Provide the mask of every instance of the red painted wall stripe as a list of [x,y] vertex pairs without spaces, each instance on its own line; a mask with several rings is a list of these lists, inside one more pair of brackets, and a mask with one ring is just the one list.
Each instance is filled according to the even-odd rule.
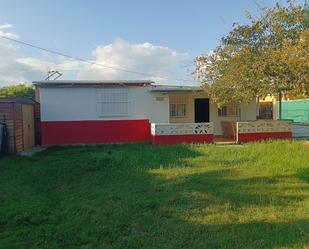
[[120,120],[104,121],[98,120],[100,121],[63,121],[41,122],[42,138],[42,145],[57,145],[80,144],[89,144],[112,143],[120,143],[139,142],[150,141],[150,125],[149,120]]
[[238,143],[242,143],[254,141],[258,141],[272,139],[292,139],[292,132],[266,132],[262,133],[239,133],[238,136]]
[[200,134],[196,135],[152,135],[151,138],[153,144],[156,145],[170,145],[184,143],[213,143],[214,135],[212,134]]

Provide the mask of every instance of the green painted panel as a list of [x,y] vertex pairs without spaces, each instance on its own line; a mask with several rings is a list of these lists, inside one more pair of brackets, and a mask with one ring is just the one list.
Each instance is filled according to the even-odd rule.
[[[309,99],[305,99],[307,100],[300,100],[286,101],[282,101],[282,119],[291,119],[295,122],[302,123],[309,123]],[[277,111],[279,117],[279,101],[278,104],[278,113]]]

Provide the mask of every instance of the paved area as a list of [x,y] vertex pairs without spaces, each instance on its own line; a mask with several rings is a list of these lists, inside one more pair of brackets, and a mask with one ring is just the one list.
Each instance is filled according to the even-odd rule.
[[235,144],[235,140],[231,138],[227,138],[220,136],[215,136],[214,140],[214,144],[221,145],[230,145]]
[[304,138],[309,139],[309,125],[293,125],[293,138]]
[[18,153],[18,155],[27,157],[31,157],[34,154],[38,152],[40,152],[46,149],[46,148],[38,146],[34,147],[28,150],[23,151]]

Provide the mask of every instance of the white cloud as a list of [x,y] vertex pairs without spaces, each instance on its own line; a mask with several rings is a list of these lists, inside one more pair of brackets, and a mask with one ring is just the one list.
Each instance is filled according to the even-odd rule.
[[13,27],[13,25],[11,24],[0,24],[0,30],[3,29],[8,29]]
[[[122,39],[118,39],[112,44],[99,46],[92,52],[95,57],[95,63],[100,64],[107,65],[114,68],[123,69],[130,71],[144,73],[141,75],[118,70],[114,70],[98,65],[86,65],[81,69],[77,75],[77,78],[82,79],[146,79],[144,78],[150,79],[168,81],[164,78],[175,78],[177,74],[181,64],[189,60],[188,54],[184,53],[179,53],[176,51],[167,47],[157,46],[150,43],[132,44]],[[149,75],[157,76],[156,78]]]
[[[62,79],[86,79],[90,80],[95,79],[109,79],[113,80],[122,79],[150,79],[159,82],[173,83],[174,80],[168,80],[164,78],[173,78],[185,77],[184,70],[181,64],[190,61],[189,55],[185,53],[180,53],[170,48],[156,45],[149,43],[133,44],[121,39],[116,40],[111,44],[97,46],[92,53],[93,58],[92,62],[96,64],[91,65],[83,62],[71,60],[62,57],[46,55],[45,53],[38,57],[26,57],[21,55],[21,48],[12,42],[0,38],[0,86],[19,83],[20,82],[30,82],[46,78],[47,70],[57,70],[63,73]],[[0,24],[0,35],[12,38],[18,38],[17,34],[10,31],[14,27],[9,24]],[[141,72],[146,75],[133,74],[125,72],[121,70],[112,70],[111,67],[131,71]],[[153,75],[158,77],[152,77],[148,75]],[[108,68],[103,66],[107,64]]]
[[16,59],[16,62],[22,65],[29,67],[30,70],[38,71],[47,73],[46,72],[55,66],[55,63],[47,61],[43,61],[37,58],[20,58]]
[[5,37],[12,38],[16,38],[14,39],[18,38],[18,35],[12,32],[8,31],[5,30],[13,28],[13,25],[9,24],[0,24],[0,35]]

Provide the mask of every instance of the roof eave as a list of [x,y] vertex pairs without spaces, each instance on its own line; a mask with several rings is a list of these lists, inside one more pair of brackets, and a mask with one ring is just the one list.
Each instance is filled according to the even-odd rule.
[[69,83],[47,82],[43,82],[35,81],[34,80],[33,85],[41,87],[52,88],[56,87],[58,88],[62,88],[81,87],[99,87],[97,88],[104,87],[144,87],[151,86],[152,83],[150,82],[124,83],[126,82],[112,83],[105,82],[103,83],[77,83],[73,82],[71,83],[67,82]]

